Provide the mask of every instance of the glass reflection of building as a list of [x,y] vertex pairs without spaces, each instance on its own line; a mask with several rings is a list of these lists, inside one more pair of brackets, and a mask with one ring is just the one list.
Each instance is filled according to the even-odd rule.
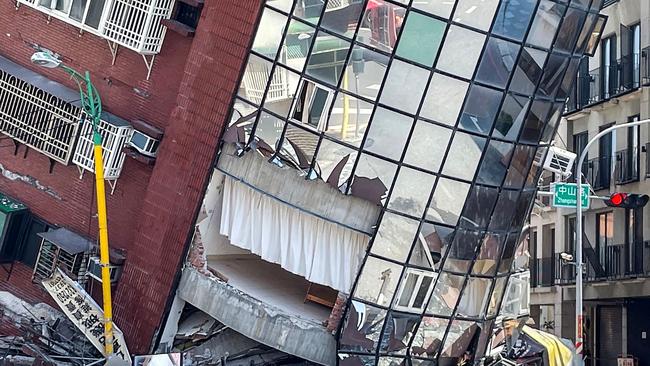
[[353,289],[338,339],[339,362],[347,364],[402,364],[408,357],[413,364],[454,364],[464,357],[469,360],[482,356],[501,305],[521,232],[533,201],[540,169],[533,161],[543,156],[553,136],[581,57],[590,40],[602,0],[266,0],[235,103],[229,141],[239,143],[240,153],[253,148],[278,167],[293,167],[308,180],[321,179],[344,194],[368,200],[383,208]]

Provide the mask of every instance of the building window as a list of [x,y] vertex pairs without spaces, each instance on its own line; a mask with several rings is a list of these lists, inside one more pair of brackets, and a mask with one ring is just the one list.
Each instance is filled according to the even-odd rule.
[[175,11],[174,19],[183,24],[191,28],[196,29],[200,16],[201,12],[201,8],[196,6],[191,5],[181,1],[177,3],[176,13]]
[[105,4],[105,0],[91,0],[87,1],[83,0],[38,0],[38,6],[45,8],[57,13],[57,15],[67,18],[71,21],[87,25],[97,30],[104,10]]
[[406,271],[405,279],[402,282],[402,286],[396,299],[395,309],[397,309],[409,312],[421,313],[424,308],[427,304],[433,288],[435,274],[436,273],[409,268]]
[[616,36],[614,35],[601,40],[601,97],[604,99],[610,98],[612,95],[616,94],[617,64]]
[[324,131],[326,126],[327,116],[329,113],[329,106],[332,104],[333,92],[327,88],[308,80],[303,80],[300,90],[296,97],[291,115],[292,119],[316,129],[319,131]]
[[613,212],[609,211],[610,212],[600,213],[596,215],[596,251],[601,261],[605,259],[605,255],[607,246],[613,245],[614,237],[614,221]]
[[[588,142],[588,133],[589,132],[586,131],[573,135],[573,152],[575,152],[577,156],[576,161],[576,168],[577,166],[579,157],[584,151]],[[582,169],[574,168],[574,172],[580,171],[586,177],[588,173],[588,155],[586,155],[585,158]],[[575,174],[573,178],[575,180]]]

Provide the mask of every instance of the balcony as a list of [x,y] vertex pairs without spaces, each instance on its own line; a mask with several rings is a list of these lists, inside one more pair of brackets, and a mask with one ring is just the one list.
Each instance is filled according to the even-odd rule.
[[649,82],[648,78],[650,62],[646,56],[648,53],[648,49],[643,49],[641,56],[637,53],[620,59],[614,64],[610,66],[597,68],[592,70],[587,74],[578,74],[576,82],[573,89],[569,94],[565,110],[567,114],[575,112],[589,106],[603,102],[626,93],[630,91],[638,89],[641,85],[642,80],[641,75],[641,60],[643,60],[643,82]]
[[599,157],[589,160],[583,164],[583,174],[585,174],[585,183],[589,183],[594,191],[605,189],[609,189],[611,181],[611,174],[612,170],[611,168],[612,158],[607,156],[605,157]]
[[[586,272],[585,282],[590,282],[611,281],[631,279],[650,276],[650,241],[634,243],[630,245],[622,244],[608,245],[600,249],[598,259],[605,272],[599,276],[596,272],[585,256]],[[536,275],[532,282],[533,286],[567,285],[575,283],[575,267],[567,263],[561,259],[558,253],[554,259],[554,264],[549,267],[548,263],[548,259],[538,259],[536,262]],[[553,277],[553,280],[549,282],[548,277]]]
[[639,180],[639,149],[627,149],[616,152],[616,163],[615,170],[616,184],[625,184]]
[[531,269],[531,287],[539,287],[552,286],[555,280],[554,269],[556,259],[552,257],[548,257],[535,260]]

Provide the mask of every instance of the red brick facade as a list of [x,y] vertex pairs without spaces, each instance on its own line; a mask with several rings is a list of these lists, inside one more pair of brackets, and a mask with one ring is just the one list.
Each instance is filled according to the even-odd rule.
[[[200,203],[218,142],[218,138],[227,114],[258,14],[260,2],[256,0],[221,0],[205,3],[195,38],[184,38],[173,32],[168,32],[161,52],[156,58],[150,80],[146,81],[146,70],[141,56],[127,49],[120,49],[115,64],[111,66],[111,55],[106,41],[91,34],[80,34],[77,28],[55,19],[48,23],[46,15],[25,6],[15,9],[12,2],[0,2],[0,55],[69,86],[74,86],[61,71],[34,68],[28,60],[34,50],[28,44],[37,44],[60,54],[71,67],[89,71],[102,97],[106,110],[127,120],[141,119],[166,131],[154,168],[147,166],[130,158],[126,160],[114,194],[108,197],[110,245],[127,250],[127,261],[114,298],[116,323],[125,333],[132,353],[147,352],[160,325],[195,214]],[[0,176],[0,190],[26,204],[34,214],[53,224],[66,227],[84,235],[95,237],[97,230],[94,205],[93,176],[87,173],[81,181],[76,166],[55,165],[52,175],[48,172],[49,160],[34,150],[23,159],[24,147],[15,156],[13,146],[9,140],[0,138],[0,163],[7,170],[34,178],[57,194],[60,198],[55,198],[25,183]],[[31,286],[28,280],[21,287]],[[31,289],[25,291],[33,297]]]

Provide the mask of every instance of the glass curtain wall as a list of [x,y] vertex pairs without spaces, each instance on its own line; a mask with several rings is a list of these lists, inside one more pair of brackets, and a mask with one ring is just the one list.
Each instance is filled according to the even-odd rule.
[[361,197],[383,207],[368,253],[354,286],[338,338],[340,364],[456,364],[459,360],[476,361],[484,352],[505,291],[520,233],[534,198],[540,170],[534,162],[535,155],[543,156],[553,137],[583,53],[589,41],[601,4],[601,0],[267,0],[263,7],[259,25],[235,100],[231,129],[238,143],[254,149],[276,165],[293,167],[308,180],[321,179],[347,195]]

